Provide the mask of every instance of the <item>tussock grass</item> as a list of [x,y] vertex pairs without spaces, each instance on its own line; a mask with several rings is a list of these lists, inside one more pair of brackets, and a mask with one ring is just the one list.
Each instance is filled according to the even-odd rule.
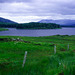
[[[18,40],[13,41],[13,40],[4,41],[0,41],[0,75],[75,75],[75,43],[74,39],[75,41],[75,36],[71,36],[63,35],[62,36],[58,35],[57,36],[53,36],[39,37],[28,37],[12,36],[0,36],[0,38],[4,38],[13,39],[11,38],[18,39],[16,38],[22,39],[22,41]],[[26,50],[28,52],[25,65],[23,69],[22,67],[23,60],[24,58],[24,54]],[[54,45],[56,45],[57,52],[55,55],[54,52]],[[69,51],[67,51],[67,47],[68,43],[70,46]]]

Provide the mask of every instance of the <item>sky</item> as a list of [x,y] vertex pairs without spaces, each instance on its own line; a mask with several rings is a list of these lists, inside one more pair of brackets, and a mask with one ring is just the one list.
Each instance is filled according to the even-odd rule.
[[19,23],[22,23],[35,22],[39,21],[43,19],[55,19],[53,20],[60,19],[71,19],[75,20],[75,0],[0,0],[0,17],[6,18]]

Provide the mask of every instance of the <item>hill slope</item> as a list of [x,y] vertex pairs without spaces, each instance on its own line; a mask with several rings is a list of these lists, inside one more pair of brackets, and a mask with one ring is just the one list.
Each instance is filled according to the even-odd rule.
[[0,17],[0,23],[17,23],[15,22],[10,20]]

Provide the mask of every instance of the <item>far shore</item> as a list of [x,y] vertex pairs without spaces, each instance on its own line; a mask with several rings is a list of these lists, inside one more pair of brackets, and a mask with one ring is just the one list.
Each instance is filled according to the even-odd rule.
[[2,28],[0,28],[0,31],[8,31],[8,29]]

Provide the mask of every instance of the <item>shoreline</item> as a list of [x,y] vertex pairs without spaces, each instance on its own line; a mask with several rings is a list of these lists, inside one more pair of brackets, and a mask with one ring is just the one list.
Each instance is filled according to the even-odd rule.
[[8,31],[10,29],[0,28],[0,31]]

